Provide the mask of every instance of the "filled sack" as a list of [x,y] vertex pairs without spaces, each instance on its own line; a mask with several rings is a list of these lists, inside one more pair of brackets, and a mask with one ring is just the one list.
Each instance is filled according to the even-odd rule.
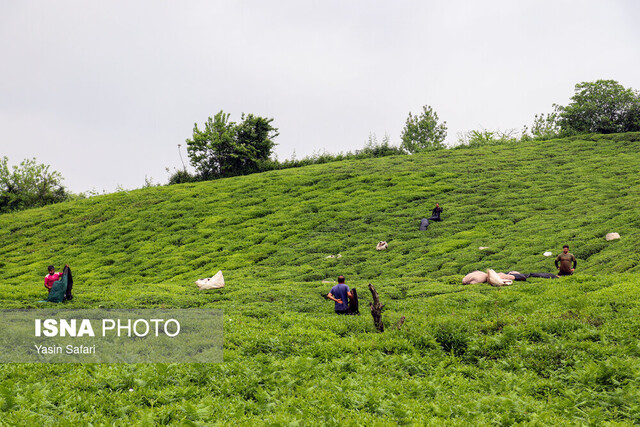
[[225,284],[223,276],[222,271],[218,271],[214,276],[210,278],[198,279],[195,283],[200,290],[213,289],[223,288]]
[[488,270],[487,271],[487,282],[492,286],[500,287],[505,286],[511,285],[512,281],[510,280],[502,279],[494,270],[490,269]]
[[386,241],[381,241],[377,244],[376,249],[376,250],[380,251],[382,250],[386,250],[388,247],[388,245]]
[[527,276],[515,271],[509,271],[511,272],[507,273],[515,278],[512,280],[522,281],[526,281],[527,277]]
[[528,277],[535,278],[558,278],[560,277],[556,275],[551,273],[529,273]]
[[487,282],[487,275],[485,272],[479,271],[476,270],[468,274],[463,278],[462,283],[464,285],[480,283],[483,283]]

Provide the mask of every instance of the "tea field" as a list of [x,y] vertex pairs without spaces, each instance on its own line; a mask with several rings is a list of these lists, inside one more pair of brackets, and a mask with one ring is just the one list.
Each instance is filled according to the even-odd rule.
[[[0,425],[401,425],[631,425],[640,423],[640,214],[640,133],[584,136],[558,140],[444,150],[421,154],[331,163],[207,182],[124,191],[0,216],[0,308],[38,310],[46,293],[42,282],[48,265],[73,267],[75,299],[64,308],[195,308],[224,310],[224,364],[0,364]],[[499,289],[483,284],[461,286],[462,276],[473,270],[555,272],[553,257],[544,257],[546,250],[557,254],[566,243],[579,260],[575,276],[556,279],[532,279]],[[324,297],[340,273],[359,291],[362,316],[336,316]],[[376,332],[370,317],[368,283],[374,284],[384,305],[385,333]],[[227,285],[221,290],[199,291],[193,281],[223,271]],[[428,216],[437,201],[444,209],[442,221],[418,232],[419,220]],[[605,241],[607,232],[619,232],[620,240]],[[389,243],[387,251],[374,250],[381,239]]]

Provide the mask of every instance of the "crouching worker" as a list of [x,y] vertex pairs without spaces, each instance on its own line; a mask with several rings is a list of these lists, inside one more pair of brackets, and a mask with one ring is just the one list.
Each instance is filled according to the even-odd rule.
[[50,293],[54,282],[58,281],[63,274],[63,273],[59,272],[55,272],[55,269],[53,265],[49,265],[48,268],[48,274],[45,276],[44,281],[44,285],[45,287],[48,291]]
[[56,273],[54,267],[49,265],[49,275],[46,276],[45,281],[45,287],[47,287],[49,294],[46,301],[59,303],[65,300],[70,300],[73,298],[71,293],[73,282],[71,271],[68,263],[64,268],[62,273]]
[[327,296],[327,298],[335,302],[335,310],[336,314],[346,315],[349,314],[354,314],[350,308],[349,300],[354,300],[354,296],[352,292],[349,287],[345,283],[345,277],[341,275],[338,278],[338,284],[331,289]]
[[441,216],[440,216],[443,210],[444,209],[439,206],[439,203],[436,203],[436,205],[434,209],[432,211],[432,215],[429,219],[429,221],[442,221]]

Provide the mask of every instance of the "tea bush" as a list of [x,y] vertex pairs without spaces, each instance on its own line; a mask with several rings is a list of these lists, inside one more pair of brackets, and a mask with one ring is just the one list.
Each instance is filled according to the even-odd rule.
[[[640,134],[592,136],[336,162],[219,180],[119,192],[0,216],[0,306],[33,310],[45,307],[43,279],[48,264],[73,266],[75,299],[64,308],[214,308],[224,310],[224,364],[55,365],[9,364],[0,366],[0,410],[3,424],[187,425],[234,424],[471,425],[498,424],[631,424],[640,422],[638,286],[640,229],[638,215]],[[471,270],[554,272],[553,257],[544,257],[544,251],[558,252],[566,242],[579,260],[576,275],[559,279],[532,279],[499,289],[483,284],[463,286],[460,279]],[[323,299],[339,273],[359,291],[361,316],[334,316],[333,304]],[[377,333],[369,315],[368,282],[374,284],[384,305],[385,333]],[[217,291],[198,291],[193,281],[223,270],[227,285]],[[433,222],[426,231],[417,231],[421,218],[428,217],[437,200],[444,209],[442,222]],[[620,232],[621,239],[608,242],[603,237],[610,231]],[[390,243],[386,251],[374,250],[380,239]]]

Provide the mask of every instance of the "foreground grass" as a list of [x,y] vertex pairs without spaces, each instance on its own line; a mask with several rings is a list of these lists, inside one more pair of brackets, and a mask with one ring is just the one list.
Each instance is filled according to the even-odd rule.
[[[63,365],[4,365],[1,371],[4,420],[10,424],[103,423],[129,424],[130,420],[153,423],[176,423],[185,421],[232,424],[287,423],[297,420],[305,424],[380,424],[405,423],[463,425],[471,423],[512,424],[526,422],[558,425],[570,419],[572,423],[599,424],[605,421],[640,422],[640,414],[638,288],[634,274],[602,278],[582,276],[552,280],[539,279],[501,289],[478,285],[466,287],[430,283],[403,288],[392,298],[384,285],[380,289],[387,302],[385,334],[375,333],[369,315],[346,317],[331,315],[319,299],[314,310],[302,314],[289,309],[287,302],[277,301],[266,310],[225,309],[225,362],[221,364]],[[408,317],[400,331],[394,327],[402,314]]]
[[[635,210],[639,202],[639,134],[626,135],[446,151],[431,154],[335,163],[211,182],[131,191],[0,216],[0,267],[4,279],[0,286],[1,308],[39,308],[46,265],[69,263],[74,267],[76,299],[66,306],[121,308],[158,307],[222,308],[225,313],[225,362],[221,364],[63,365],[1,365],[0,409],[4,423],[28,425],[34,423],[161,424],[287,424],[298,420],[302,424],[494,424],[640,423],[637,275],[640,222]],[[535,279],[500,290],[482,285],[462,286],[459,279],[471,269],[553,271],[553,260],[542,255],[545,250],[557,250],[567,242],[578,259],[578,275],[556,280]],[[360,290],[363,317],[337,317],[322,297],[332,285],[320,283],[343,273]],[[367,312],[367,282],[375,284],[385,304],[386,333],[376,333]],[[223,269],[228,286],[219,291],[199,292],[192,281]],[[428,216],[436,200],[445,208],[444,221],[418,233],[419,219]],[[391,249],[380,253],[374,250],[377,240],[388,240]],[[606,243],[604,233],[617,230],[623,239]],[[398,330],[394,326],[403,315],[407,322]]]

